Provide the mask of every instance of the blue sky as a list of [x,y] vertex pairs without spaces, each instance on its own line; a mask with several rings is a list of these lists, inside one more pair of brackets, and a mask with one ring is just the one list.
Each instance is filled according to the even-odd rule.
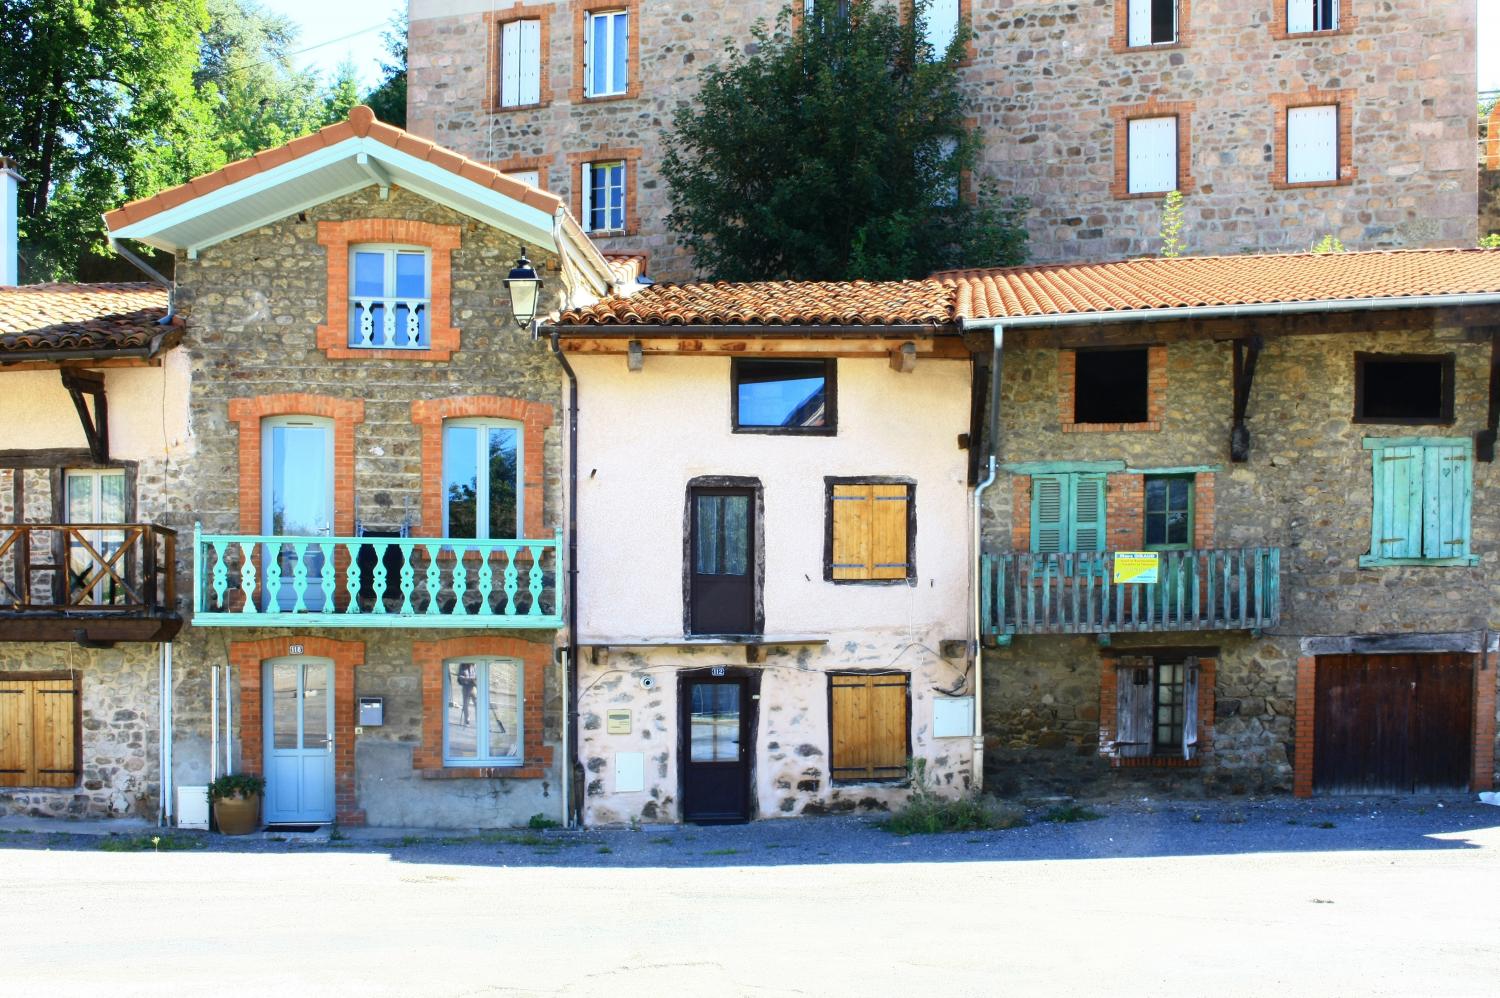
[[[366,87],[378,80],[382,49],[380,34],[390,17],[405,6],[405,0],[261,0],[265,6],[290,17],[302,26],[301,50],[316,46],[298,57],[300,64],[329,75],[345,58],[353,60]],[[1480,26],[1477,49],[1480,54],[1479,89],[1500,91],[1500,0],[1478,0]]]

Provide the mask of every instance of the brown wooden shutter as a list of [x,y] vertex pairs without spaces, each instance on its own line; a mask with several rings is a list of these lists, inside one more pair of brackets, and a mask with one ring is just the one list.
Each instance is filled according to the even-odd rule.
[[832,553],[831,576],[833,580],[899,580],[909,577],[908,550],[908,522],[910,487],[903,484],[840,484],[833,486],[831,509]]
[[1198,659],[1194,657],[1188,657],[1184,664],[1184,693],[1183,756],[1184,760],[1192,760],[1197,754],[1199,712],[1198,707],[1200,673]]
[[1116,723],[1115,754],[1122,758],[1145,757],[1151,754],[1153,737],[1152,718],[1154,703],[1153,680],[1154,662],[1148,657],[1128,657],[1120,659],[1116,675],[1117,718]]
[[29,681],[0,681],[0,786],[19,787],[32,785],[31,690]]
[[76,781],[75,727],[75,690],[72,680],[39,680],[32,683],[33,726],[32,730],[34,785],[46,787],[71,787]]
[[907,775],[908,741],[907,737],[908,715],[907,675],[902,674],[862,675],[836,674],[832,676],[831,775],[836,780],[900,779]]
[[872,487],[868,485],[844,485],[834,485],[832,499],[832,579],[837,580],[856,580],[869,579],[872,568],[871,545]]
[[872,486],[871,574],[867,577],[879,580],[899,580],[909,576],[908,556],[908,523],[909,487],[903,484],[887,485]]

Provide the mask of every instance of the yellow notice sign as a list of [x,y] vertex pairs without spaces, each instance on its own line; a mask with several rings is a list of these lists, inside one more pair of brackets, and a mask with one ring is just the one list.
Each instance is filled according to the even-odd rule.
[[1118,584],[1153,584],[1159,582],[1160,556],[1158,552],[1123,552],[1115,552],[1113,564],[1113,583]]

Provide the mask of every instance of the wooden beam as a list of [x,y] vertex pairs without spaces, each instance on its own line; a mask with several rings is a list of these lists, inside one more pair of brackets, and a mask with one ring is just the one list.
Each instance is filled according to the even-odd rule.
[[[87,441],[90,453],[96,464],[107,464],[109,459],[109,440],[107,399],[103,374],[91,371],[65,369],[60,372],[62,383],[71,396]],[[84,399],[85,394],[92,398],[94,407],[91,415]]]
[[158,356],[149,359],[136,357],[46,361],[24,361],[12,363],[0,361],[0,373],[43,371],[73,369],[108,369],[161,367],[163,358]]
[[1259,335],[1233,341],[1233,420],[1230,438],[1230,456],[1232,462],[1241,463],[1248,461],[1250,446],[1250,435],[1245,421],[1250,393],[1252,388],[1259,355],[1264,343]]
[[[642,355],[736,356],[769,355],[792,357],[858,357],[889,358],[892,352],[891,341],[876,339],[733,339],[645,338],[633,341],[621,339],[573,337],[560,342],[567,353],[578,354],[629,355],[631,343],[639,343]],[[959,339],[948,338],[936,340],[928,339],[911,343],[914,355],[936,359],[970,359],[970,354]]]
[[1477,461],[1490,463],[1494,461],[1497,433],[1500,429],[1500,325],[1489,330],[1491,347],[1488,410],[1485,428],[1475,433],[1475,452]]
[[908,342],[901,345],[896,349],[890,351],[889,356],[891,369],[899,373],[910,373],[914,370],[916,361],[916,348],[914,343]]

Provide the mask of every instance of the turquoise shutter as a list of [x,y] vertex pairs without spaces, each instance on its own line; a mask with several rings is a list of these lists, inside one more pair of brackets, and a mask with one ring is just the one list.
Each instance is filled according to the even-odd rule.
[[1423,536],[1421,556],[1427,558],[1456,558],[1468,555],[1470,544],[1470,519],[1472,464],[1467,440],[1452,446],[1428,446],[1424,448],[1423,489]]
[[1066,536],[1066,519],[1070,500],[1068,483],[1069,475],[1034,475],[1032,479],[1031,548],[1034,553],[1055,553],[1063,550]]
[[1071,552],[1098,552],[1105,550],[1105,518],[1106,498],[1105,494],[1106,478],[1101,474],[1077,474],[1072,476],[1071,533]]
[[1373,451],[1374,507],[1372,514],[1371,554],[1383,558],[1423,558],[1423,508],[1424,448],[1416,446],[1381,447]]

